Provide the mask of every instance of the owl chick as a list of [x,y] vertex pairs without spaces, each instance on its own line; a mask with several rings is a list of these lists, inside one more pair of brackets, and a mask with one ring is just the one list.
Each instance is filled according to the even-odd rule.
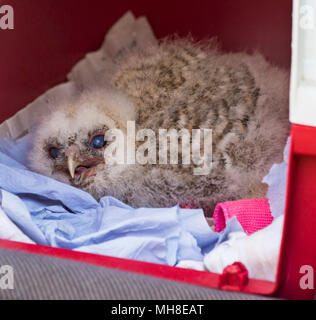
[[[135,50],[117,60],[117,67],[109,84],[84,91],[79,97],[60,106],[40,122],[32,133],[32,147],[29,153],[29,163],[32,170],[86,190],[98,199],[106,195],[113,196],[134,207],[165,207],[177,204],[204,209],[206,215],[211,215],[216,202],[265,196],[265,187],[261,181],[273,164],[282,160],[282,152],[289,132],[288,109],[288,73],[270,64],[260,54],[232,53],[222,53],[213,41],[203,44],[186,39],[161,42],[159,46],[140,51]],[[113,142],[106,133],[112,129],[120,129],[126,139],[128,121],[135,121],[137,129],[150,129],[158,135],[159,129],[189,129],[212,129],[212,168],[207,174],[194,175],[192,171],[195,164],[184,164],[138,163],[132,164],[124,163],[108,164],[104,155]],[[159,143],[157,143],[157,158],[159,153]],[[181,147],[178,155],[181,159]]]

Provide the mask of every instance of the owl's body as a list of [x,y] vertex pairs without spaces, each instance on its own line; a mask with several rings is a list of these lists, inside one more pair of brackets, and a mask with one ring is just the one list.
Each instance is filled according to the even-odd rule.
[[[111,195],[135,207],[147,206],[154,207],[172,206],[178,203],[195,207],[202,207],[207,215],[211,214],[216,202],[265,196],[264,187],[261,181],[273,163],[279,162],[282,158],[282,152],[289,132],[288,111],[288,73],[272,66],[260,54],[248,55],[244,53],[228,54],[221,53],[211,41],[208,45],[198,45],[188,40],[165,41],[158,47],[153,47],[141,52],[136,51],[118,60],[116,70],[109,85],[105,88],[97,87],[84,93],[77,99],[66,103],[41,122],[33,134],[33,148],[30,153],[30,166],[34,170],[85,189],[97,198],[107,195]],[[152,129],[159,137],[158,130],[163,129],[212,129],[213,154],[211,171],[204,175],[194,175],[192,170],[195,165],[160,164],[158,160],[159,149],[157,152],[157,164],[124,164],[110,165],[102,162],[104,148],[100,150],[91,147],[91,136],[115,127],[121,129],[126,133],[127,120],[135,120],[137,129]],[[88,168],[94,174],[86,175],[84,181],[72,179],[67,172],[69,165],[69,155],[76,155],[77,172],[78,176]],[[58,156],[50,159],[47,154],[53,144],[58,150]]]

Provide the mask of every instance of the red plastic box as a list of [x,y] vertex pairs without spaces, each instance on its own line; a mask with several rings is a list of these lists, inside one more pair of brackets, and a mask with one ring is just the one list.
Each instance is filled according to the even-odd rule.
[[[66,75],[77,61],[84,57],[86,53],[99,48],[107,31],[127,10],[131,10],[137,16],[146,15],[158,38],[176,33],[184,37],[189,32],[198,39],[214,36],[218,37],[225,50],[259,49],[270,61],[290,69],[291,53],[292,0],[190,0],[130,1],[118,0],[114,1],[94,0],[90,1],[78,0],[0,0],[0,5],[9,4],[14,8],[14,30],[0,30],[0,123],[15,113],[48,89],[66,80]],[[292,132],[285,224],[278,273],[276,282],[261,281],[251,279],[241,286],[227,283],[223,283],[223,279],[230,278],[208,272],[202,272],[137,261],[76,252],[69,250],[0,240],[0,247],[47,255],[110,267],[203,286],[233,290],[287,298],[297,298],[314,299],[315,289],[301,289],[299,283],[302,276],[299,269],[304,265],[311,265],[316,272],[316,128],[297,125],[292,125]]]

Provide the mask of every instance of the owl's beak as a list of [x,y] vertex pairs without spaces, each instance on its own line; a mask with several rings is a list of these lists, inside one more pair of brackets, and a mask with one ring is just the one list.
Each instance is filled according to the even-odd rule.
[[76,155],[72,153],[72,154],[69,155],[67,160],[68,168],[71,177],[73,180],[75,176],[75,172],[76,168],[80,163],[78,160]]
[[96,158],[91,158],[83,160],[82,160],[78,158],[78,154],[76,152],[72,152],[68,154],[67,159],[67,164],[69,173],[73,183],[76,185],[79,185],[86,180],[86,178],[92,177],[92,176],[96,175],[96,171],[98,167],[98,165],[103,164],[104,164],[104,159],[95,157]]

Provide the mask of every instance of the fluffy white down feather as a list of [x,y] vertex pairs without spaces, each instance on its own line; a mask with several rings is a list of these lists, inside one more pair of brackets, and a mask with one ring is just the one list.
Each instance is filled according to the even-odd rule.
[[180,165],[99,165],[95,176],[83,185],[77,185],[93,195],[96,199],[109,194],[135,207],[167,207],[178,203],[205,210],[206,215],[211,215],[216,204],[221,201],[249,198],[264,197],[266,190],[262,181],[272,164],[282,160],[282,152],[289,132],[288,109],[288,72],[270,64],[258,53],[251,55],[243,53],[222,53],[211,40],[207,45],[193,43],[186,39],[174,42],[170,41],[162,42],[159,47],[149,48],[141,52],[130,53],[119,61],[111,82],[103,86],[92,86],[77,98],[58,106],[43,119],[32,133],[32,148],[29,153],[29,164],[31,169],[67,183],[73,183],[65,173],[65,159],[53,161],[48,155],[47,148],[50,143],[56,143],[66,152],[70,144],[76,144],[81,157],[97,156],[102,157],[101,153],[92,152],[87,145],[89,137],[96,127],[117,128],[126,130],[126,120],[136,120],[137,128],[145,128],[155,130],[176,128],[209,128],[213,130],[213,166],[210,174],[205,176],[193,176],[192,171],[193,164],[186,168]]

